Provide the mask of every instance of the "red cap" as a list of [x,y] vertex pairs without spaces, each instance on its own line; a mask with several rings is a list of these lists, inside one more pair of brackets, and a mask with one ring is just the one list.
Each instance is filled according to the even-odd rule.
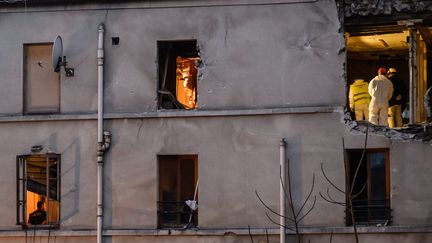
[[378,71],[379,74],[386,74],[387,72],[388,71],[384,68],[379,68]]

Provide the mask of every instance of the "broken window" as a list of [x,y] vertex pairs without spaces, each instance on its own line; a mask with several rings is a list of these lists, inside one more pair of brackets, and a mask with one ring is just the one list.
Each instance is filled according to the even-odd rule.
[[159,189],[158,212],[158,228],[177,228],[192,227],[197,225],[197,212],[198,169],[197,155],[158,155],[159,171]]
[[28,114],[41,113],[55,113],[60,111],[60,77],[59,73],[54,72],[52,66],[52,43],[47,44],[25,44],[24,47],[24,113]]
[[158,92],[158,108],[167,109],[193,109],[198,107],[197,98],[197,66],[199,59],[196,40],[191,40],[189,41],[158,41],[158,75],[159,79]]
[[46,225],[55,226],[59,225],[60,213],[60,154],[45,154],[23,155],[17,156],[17,224],[25,226],[40,225]]
[[[389,119],[390,127],[397,127],[424,122],[426,119],[426,111],[424,105],[424,95],[426,91],[431,85],[428,81],[429,69],[427,64],[430,60],[430,55],[427,54],[431,46],[430,36],[431,38],[430,28],[421,24],[421,21],[401,21],[384,24],[374,24],[373,18],[369,19],[365,16],[364,24],[360,24],[354,18],[346,22],[347,56],[347,80],[348,86],[352,85],[355,80],[362,79],[368,82],[377,75],[378,68],[383,67],[387,69],[392,68],[397,70],[396,75],[399,79],[398,89],[404,89],[400,104],[402,123]],[[389,114],[400,111],[389,109]]]
[[[363,153],[363,149],[353,150],[347,150],[348,159],[347,184],[347,188],[351,188],[351,186],[354,182],[353,197],[353,207],[355,220],[357,224],[374,225],[378,224],[387,225],[391,222],[390,195],[389,160],[389,154],[387,149],[368,149]],[[351,216],[348,209],[346,211],[346,225],[352,225]]]

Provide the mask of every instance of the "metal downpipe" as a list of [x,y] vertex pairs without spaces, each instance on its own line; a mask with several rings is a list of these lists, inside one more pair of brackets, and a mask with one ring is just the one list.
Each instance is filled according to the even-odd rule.
[[409,124],[415,124],[416,122],[416,115],[417,103],[416,99],[417,89],[417,74],[418,76],[417,67],[417,55],[416,57],[417,51],[417,31],[415,27],[409,27],[409,77],[410,75],[409,84]]
[[286,223],[285,218],[286,212],[285,195],[284,186],[286,186],[286,168],[285,164],[286,158],[286,144],[285,139],[281,139],[280,144],[280,197],[280,210],[279,214],[281,215],[280,220],[280,243],[285,243],[286,241],[285,227]]
[[98,104],[97,127],[98,130],[97,135],[97,140],[98,144],[97,153],[97,243],[102,243],[103,241],[102,236],[103,238],[103,158],[104,152],[103,125],[103,88],[104,48],[103,44],[104,40],[104,25],[105,24],[101,23],[98,28],[98,47],[97,51],[98,73]]

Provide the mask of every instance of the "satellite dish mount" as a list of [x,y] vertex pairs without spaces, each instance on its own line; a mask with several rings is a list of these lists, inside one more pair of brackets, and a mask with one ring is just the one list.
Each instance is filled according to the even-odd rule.
[[62,66],[63,68],[64,66],[66,77],[70,77],[74,76],[74,68],[67,67],[67,65],[66,56],[63,56],[63,49],[62,38],[59,36],[57,36],[54,42],[52,50],[52,62],[54,70],[54,72],[60,72]]

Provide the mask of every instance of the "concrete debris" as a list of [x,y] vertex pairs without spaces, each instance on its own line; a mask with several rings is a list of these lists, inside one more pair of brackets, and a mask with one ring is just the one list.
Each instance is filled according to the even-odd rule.
[[424,11],[432,11],[432,1],[410,0],[376,0],[372,1],[364,0],[343,0],[345,5],[345,16],[348,17],[357,16],[378,15],[380,14],[389,15],[397,13],[416,13]]
[[365,134],[368,128],[369,135],[373,134],[376,135],[381,135],[393,140],[417,141],[425,143],[432,143],[432,123],[426,123],[418,124],[400,128],[391,128],[384,126],[374,125],[366,121],[356,121],[351,119],[349,113],[345,113],[344,119],[346,124],[349,126],[350,130],[358,133]]

